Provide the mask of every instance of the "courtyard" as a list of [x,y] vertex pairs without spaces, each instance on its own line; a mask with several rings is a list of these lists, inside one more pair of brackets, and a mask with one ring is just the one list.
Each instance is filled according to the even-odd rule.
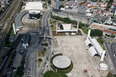
[[[83,36],[54,36],[54,50],[53,52],[54,54],[61,53],[65,56],[69,57],[73,63],[73,68],[71,72],[66,74],[69,76],[67,77],[106,77],[108,73],[108,71],[103,71],[99,69],[100,60],[99,57],[92,57],[90,52],[89,52],[88,48],[85,43],[85,39],[87,39]],[[84,70],[87,70],[85,73]]]

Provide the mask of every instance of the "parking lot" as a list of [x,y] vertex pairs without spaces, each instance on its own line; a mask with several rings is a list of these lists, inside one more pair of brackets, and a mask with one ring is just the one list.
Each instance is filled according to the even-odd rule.
[[[88,48],[85,43],[85,37],[83,36],[55,36],[54,39],[55,37],[54,44],[54,53],[64,53],[62,54],[68,57],[72,60],[73,64],[73,68],[71,72],[67,74],[70,77],[106,77],[108,73],[108,71],[103,71],[99,69],[99,65],[100,61],[99,57],[92,57],[90,51],[89,53]],[[85,74],[84,70],[88,70],[87,71]]]

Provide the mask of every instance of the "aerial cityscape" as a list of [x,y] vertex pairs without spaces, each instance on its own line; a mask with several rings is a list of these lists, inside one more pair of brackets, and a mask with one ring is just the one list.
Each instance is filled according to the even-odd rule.
[[0,77],[116,77],[116,0],[0,0]]

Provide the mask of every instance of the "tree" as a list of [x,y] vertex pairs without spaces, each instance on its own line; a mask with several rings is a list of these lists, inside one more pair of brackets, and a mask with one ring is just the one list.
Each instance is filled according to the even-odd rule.
[[51,4],[51,0],[48,0],[48,4]]
[[51,71],[46,71],[48,72],[44,72],[46,73],[42,76],[45,77],[68,77],[64,74],[63,74]]
[[103,37],[100,37],[96,40],[103,45],[104,41],[102,38]]
[[60,5],[59,8],[64,8],[64,5]]
[[108,9],[113,5],[111,4],[115,1],[113,0],[109,0],[107,5],[106,10],[110,10]]
[[91,29],[91,34],[89,35],[94,36],[102,36],[103,35],[103,31],[97,29],[93,29],[92,31]]

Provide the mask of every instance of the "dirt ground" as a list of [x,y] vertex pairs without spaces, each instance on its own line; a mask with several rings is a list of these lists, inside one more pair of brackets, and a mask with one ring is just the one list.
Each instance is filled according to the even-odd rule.
[[[108,71],[103,71],[99,69],[99,67],[100,59],[97,57],[92,57],[90,52],[89,52],[88,48],[85,43],[85,38],[82,36],[54,36],[55,40],[54,41],[55,46],[54,49],[54,53],[64,53],[62,54],[70,58],[73,63],[73,68],[71,72],[67,74],[68,76],[69,77],[106,77],[108,73]],[[87,72],[85,73],[84,71],[86,68]]]

